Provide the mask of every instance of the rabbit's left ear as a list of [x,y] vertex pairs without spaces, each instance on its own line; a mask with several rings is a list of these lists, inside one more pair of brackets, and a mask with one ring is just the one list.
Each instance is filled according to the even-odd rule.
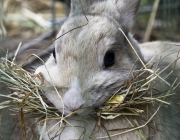
[[71,7],[70,16],[77,15],[78,14],[82,14],[83,13],[82,10],[83,8],[84,12],[85,12],[89,11],[87,10],[92,4],[102,1],[107,1],[105,0],[71,0]]
[[83,11],[81,10],[82,8],[85,9],[90,5],[89,0],[71,0],[71,7],[70,16],[80,13],[80,11]]

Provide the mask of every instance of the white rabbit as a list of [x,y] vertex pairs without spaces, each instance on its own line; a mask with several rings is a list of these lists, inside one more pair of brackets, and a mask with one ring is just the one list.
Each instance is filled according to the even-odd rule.
[[[148,61],[152,58],[154,54],[158,54],[161,50],[154,51],[150,47],[152,43],[141,45],[141,51],[137,42],[129,33],[133,23],[133,19],[137,11],[140,4],[140,0],[72,0],[71,12],[69,17],[62,26],[57,36],[58,39],[55,42],[55,50],[44,65],[37,67],[35,74],[42,73],[44,78],[44,85],[51,86],[58,86],[67,87],[69,88],[56,91],[46,91],[45,94],[46,98],[62,113],[67,115],[79,109],[76,114],[72,115],[66,119],[59,130],[60,136],[54,137],[56,133],[55,129],[60,127],[56,126],[49,135],[43,135],[44,140],[52,139],[57,140],[68,140],[83,139],[88,140],[96,139],[100,137],[107,137],[103,139],[110,139],[107,134],[111,135],[116,134],[127,128],[131,128],[132,126],[125,117],[121,116],[111,120],[101,120],[101,126],[97,127],[97,118],[94,118],[93,114],[93,110],[99,107],[117,91],[129,77],[129,73],[134,66],[134,70],[138,70],[142,67],[142,63],[139,61],[138,56],[143,60],[143,58]],[[172,104],[172,107],[162,109],[154,121],[153,119],[154,124],[148,125],[143,128],[144,133],[147,139],[161,140],[170,139],[180,139],[180,135],[178,131],[179,125],[178,115],[166,118],[165,116],[172,113],[176,109]],[[138,140],[143,138],[136,131],[135,131],[111,137],[111,140]],[[137,119],[140,126],[146,122],[146,121],[139,117],[129,117],[130,120]],[[132,48],[123,34],[118,28],[121,28],[132,44],[137,53],[137,55]],[[53,127],[58,121],[54,120],[55,121],[49,121],[49,127]],[[167,128],[161,121],[161,119],[168,124],[173,126]],[[152,111],[154,106],[150,106],[149,111],[150,115],[152,115]],[[157,46],[158,42],[157,42],[152,46]],[[160,85],[163,90],[165,86]],[[37,127],[41,131],[42,127]],[[107,131],[112,129],[117,131]],[[149,49],[152,50],[147,54]]]

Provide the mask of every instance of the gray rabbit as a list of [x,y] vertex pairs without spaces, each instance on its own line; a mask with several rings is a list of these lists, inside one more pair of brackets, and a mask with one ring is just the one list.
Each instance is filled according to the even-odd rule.
[[[44,140],[54,139],[55,140],[73,140],[77,139],[92,140],[96,139],[127,140],[154,139],[152,140],[180,139],[179,128],[180,129],[178,108],[174,103],[169,107],[162,107],[153,120],[148,124],[142,128],[145,137],[141,136],[137,130],[120,135],[118,133],[133,127],[129,122],[126,117],[120,116],[111,120],[101,120],[101,125],[97,125],[98,119],[92,115],[94,110],[99,107],[117,91],[124,83],[124,82],[133,77],[129,74],[132,69],[137,70],[141,69],[143,66],[141,60],[145,63],[149,61],[152,57],[168,50],[168,53],[178,50],[178,46],[170,44],[169,42],[157,42],[147,43],[139,45],[129,32],[131,30],[133,23],[133,19],[140,5],[140,0],[72,0],[70,15],[62,26],[57,36],[58,39],[55,42],[55,50],[44,65],[37,67],[35,74],[42,73],[44,78],[44,85],[49,86],[54,86],[69,87],[66,89],[62,89],[57,91],[46,91],[45,96],[62,114],[67,115],[79,109],[81,109],[62,122],[55,120],[48,121],[48,126],[47,131],[53,127],[49,132],[43,135]],[[180,55],[176,52],[166,57],[161,67],[166,66]],[[137,120],[139,125],[143,125],[146,121],[142,118],[138,117],[128,117],[129,120]],[[153,114],[156,108],[156,105],[149,105],[149,116]],[[167,88],[162,82],[158,82],[160,84],[155,87],[162,91]],[[179,98],[180,87],[179,87],[173,99],[175,103]],[[180,61],[178,60],[176,68],[173,72],[177,74],[180,68]],[[135,50],[134,51],[124,35],[126,35]],[[41,132],[43,127],[39,125],[37,128]],[[176,78],[173,75],[170,81]],[[167,53],[163,53],[163,57],[167,55]],[[154,60],[152,63],[156,63]]]

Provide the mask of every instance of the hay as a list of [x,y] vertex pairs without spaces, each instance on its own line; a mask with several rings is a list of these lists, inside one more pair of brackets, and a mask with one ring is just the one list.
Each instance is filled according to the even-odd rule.
[[0,96],[6,97],[8,100],[0,104],[1,108],[8,108],[18,113],[19,109],[23,109],[23,113],[27,116],[32,117],[36,116],[37,117],[46,116],[47,113],[52,115],[50,116],[57,116],[58,114],[55,108],[43,95],[43,91],[48,89],[52,89],[52,87],[44,87],[36,83],[34,79],[37,77],[41,80],[42,80],[42,76],[40,74],[35,76],[36,75],[31,74],[23,69],[18,65],[4,58],[1,58],[0,69],[0,82],[6,85],[7,85],[8,88],[11,94],[5,95],[0,94]]
[[[140,126],[136,121],[133,123],[128,120],[131,125],[132,125],[132,129],[126,130],[120,133],[111,136],[123,134],[132,131],[141,129],[149,123],[157,113],[159,109],[162,105],[170,105],[169,97],[174,95],[176,89],[180,84],[180,83],[177,83],[177,79],[171,84],[166,81],[166,78],[172,74],[173,70],[164,77],[161,77],[161,73],[165,71],[169,67],[176,62],[179,58],[160,71],[157,66],[152,66],[155,64],[143,64],[143,68],[139,70],[132,70],[129,74],[130,80],[126,81],[122,87],[119,87],[119,90],[108,100],[100,107],[94,111],[97,117],[105,119],[113,119],[121,115],[125,116],[140,116],[148,111],[143,110],[141,106],[157,104],[157,108],[149,119],[145,124]],[[59,110],[54,107],[52,103],[51,103],[45,98],[44,93],[45,90],[55,90],[60,89],[65,87],[49,87],[43,86],[44,81],[42,73],[36,75],[32,74],[21,68],[21,66],[14,63],[14,57],[13,61],[10,61],[5,58],[1,58],[0,69],[0,83],[5,84],[10,91],[8,95],[0,95],[8,99],[0,104],[0,109],[6,108],[19,115],[23,137],[27,136],[26,135],[26,118],[34,118],[35,120],[43,123],[43,128],[41,138],[45,131],[46,125],[48,125],[45,120],[58,119],[66,121],[66,118],[76,113],[76,111],[69,115],[65,116],[59,112]],[[161,81],[169,87],[169,90],[164,93],[158,92],[154,87],[157,81]],[[139,136],[143,137],[143,134],[138,130]],[[52,126],[47,133],[51,131],[55,126]],[[42,82],[40,83],[36,82],[35,78]],[[105,138],[109,136],[96,138],[99,139]],[[134,127],[133,124],[136,124],[137,127]],[[157,69],[152,69],[155,67]],[[161,60],[159,60],[159,64]]]
[[[43,85],[43,79],[41,74],[37,75],[31,74],[23,69],[18,65],[4,58],[1,58],[0,69],[0,82],[6,84],[11,94],[5,95],[0,94],[0,96],[6,97],[7,101],[0,103],[0,109],[7,108],[17,113],[19,112],[20,116],[21,123],[25,128],[25,122],[24,118],[35,118],[40,119],[38,118],[44,119],[59,118],[61,115],[59,111],[43,96],[44,90],[50,89],[48,90],[53,90],[54,87],[44,87]],[[158,70],[154,71],[150,69],[141,69],[136,76],[134,76],[131,80],[126,82],[106,103],[97,110],[96,114],[104,119],[113,119],[121,115],[126,116],[140,116],[145,110],[138,108],[140,104],[144,105],[148,105],[156,103],[170,105],[170,103],[166,101],[166,97],[172,96],[175,90],[179,84],[175,84],[176,81],[171,85],[164,80],[163,81],[169,86],[169,90],[167,93],[163,93],[154,95],[148,94],[148,91],[152,90],[152,86],[154,82],[160,77],[158,74]],[[35,82],[34,78],[38,78],[42,83],[40,84]],[[146,78],[141,79],[142,75],[146,75]]]

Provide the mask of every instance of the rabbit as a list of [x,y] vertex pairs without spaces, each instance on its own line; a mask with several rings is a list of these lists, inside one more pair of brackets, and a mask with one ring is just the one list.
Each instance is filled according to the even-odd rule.
[[[49,133],[44,133],[42,136],[43,140],[47,140],[51,139],[58,140],[74,140],[78,139],[89,140],[99,139],[124,140],[139,140],[144,138],[138,133],[138,130],[133,131],[119,135],[117,134],[128,128],[134,127],[129,122],[126,117],[122,116],[107,120],[103,119],[98,123],[98,118],[93,115],[95,109],[103,105],[105,101],[109,99],[124,83],[128,79],[133,78],[129,74],[132,69],[137,70],[141,69],[143,66],[142,62],[147,63],[154,56],[164,51],[160,49],[156,49],[161,42],[139,44],[133,37],[130,32],[133,24],[133,20],[138,10],[140,4],[140,0],[72,0],[71,5],[71,11],[69,16],[62,26],[57,36],[55,43],[55,49],[45,63],[36,69],[35,74],[41,73],[44,79],[43,84],[45,86],[55,86],[66,87],[57,91],[53,90],[47,90],[44,94],[49,101],[64,115],[71,115],[60,123],[56,120],[48,121],[48,129],[53,128]],[[171,139],[180,139],[179,128],[179,115],[173,115],[174,110],[176,112],[177,107],[173,105],[170,107],[162,107],[159,112],[153,120],[150,125],[146,125],[142,129],[146,139],[162,140]],[[129,116],[128,119],[133,121],[135,118],[140,126],[146,123],[141,117]],[[149,106],[150,117],[156,109],[156,105]],[[168,87],[161,82],[156,86],[161,90]],[[168,60],[170,63],[173,58],[179,57],[178,51],[175,55],[171,55]],[[39,125],[38,124],[37,129],[39,133],[42,132],[43,126]],[[175,95],[174,101],[179,99],[179,95]],[[175,73],[179,71],[179,66],[176,67]],[[132,43],[133,49],[127,40],[128,39]],[[174,49],[178,50],[178,46],[174,45]],[[177,94],[180,90],[180,88],[177,88]],[[172,117],[165,117],[171,114]],[[176,65],[179,65],[179,59]],[[122,29],[121,32],[118,28]]]

